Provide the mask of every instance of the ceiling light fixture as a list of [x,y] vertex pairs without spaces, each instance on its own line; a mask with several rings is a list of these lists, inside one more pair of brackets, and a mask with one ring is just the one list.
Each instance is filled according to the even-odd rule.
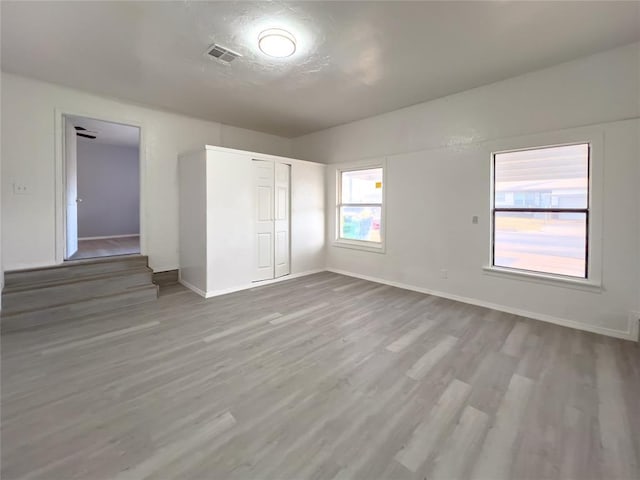
[[262,31],[258,38],[258,44],[261,51],[270,57],[283,58],[291,56],[296,50],[296,41],[294,36],[286,30],[274,28]]

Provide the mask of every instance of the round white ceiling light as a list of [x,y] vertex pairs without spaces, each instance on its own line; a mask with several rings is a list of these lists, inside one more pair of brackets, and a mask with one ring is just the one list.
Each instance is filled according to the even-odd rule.
[[258,41],[258,46],[262,52],[269,56],[279,58],[283,58],[291,56],[296,50],[296,41],[294,36],[287,31],[282,29],[273,28],[265,30],[259,34]]

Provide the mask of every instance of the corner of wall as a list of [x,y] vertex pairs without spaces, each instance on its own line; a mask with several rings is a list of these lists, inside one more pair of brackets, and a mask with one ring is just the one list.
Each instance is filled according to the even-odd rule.
[[631,340],[638,342],[640,342],[640,311],[634,311],[629,314],[629,335]]
[[221,124],[220,142],[219,146],[236,149],[288,157],[292,157],[292,139],[271,134],[246,129],[225,124]]

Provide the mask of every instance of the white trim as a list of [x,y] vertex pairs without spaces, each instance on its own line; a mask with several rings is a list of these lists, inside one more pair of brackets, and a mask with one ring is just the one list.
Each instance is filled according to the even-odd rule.
[[85,240],[93,240],[110,239],[123,238],[138,237],[141,235],[138,233],[134,234],[116,235],[106,236],[84,237],[78,237],[78,241]]
[[411,285],[387,280],[366,275],[362,275],[338,269],[327,268],[327,271],[356,278],[392,286],[403,289],[436,296],[512,314],[579,330],[586,331],[603,335],[627,340],[638,341],[637,330],[637,319],[633,322],[630,317],[627,330],[625,331],[611,329],[604,327],[587,324],[544,314],[537,313],[471,298],[445,293]]
[[144,123],[138,120],[129,118],[117,118],[96,112],[79,111],[74,109],[55,107],[54,112],[54,170],[55,174],[54,193],[55,225],[55,264],[63,264],[66,245],[65,236],[66,229],[65,172],[64,139],[64,116],[71,116],[83,117],[106,122],[122,124],[139,128],[139,164],[140,182],[139,203],[140,241],[140,254],[145,255],[147,251],[146,218],[145,196],[146,192],[146,164],[145,127]]
[[[315,165],[327,168],[327,164],[294,158],[263,153],[218,146],[212,145],[205,145],[203,149],[227,153],[232,153],[246,155],[258,160],[265,160],[276,161],[293,165],[301,163]],[[188,151],[179,156],[186,156],[203,150],[200,147],[199,149]]]
[[383,245],[375,242],[371,242],[352,240],[340,239],[336,239],[332,244],[332,246],[340,248],[345,248],[376,253],[383,254],[385,253],[385,249]]
[[277,278],[260,281],[252,282],[248,288],[255,288],[267,285],[301,277],[319,273],[326,271],[324,268],[322,268],[291,274],[286,275]]
[[640,342],[640,311],[632,312],[629,315],[630,332],[631,340],[638,342]]
[[584,279],[534,272],[516,269],[496,267],[494,266],[483,266],[484,274],[514,280],[524,281],[541,284],[550,284],[556,286],[570,288],[587,291],[595,293],[601,293],[605,290],[600,283]]
[[255,282],[245,285],[218,290],[214,290],[205,292],[183,280],[180,276],[179,283],[201,296],[205,298],[210,298],[228,294],[244,290],[247,290],[280,282],[301,277],[323,272],[327,270],[323,268],[292,274],[286,275],[278,278]]
[[206,293],[202,290],[198,288],[186,281],[180,276],[179,277],[178,283],[184,286],[195,293],[202,297],[206,298]]

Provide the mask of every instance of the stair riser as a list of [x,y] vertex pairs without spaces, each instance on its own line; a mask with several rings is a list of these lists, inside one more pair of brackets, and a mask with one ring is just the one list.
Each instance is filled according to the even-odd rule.
[[85,277],[118,272],[126,275],[126,272],[136,270],[147,265],[146,257],[134,259],[83,265],[75,265],[71,264],[62,266],[58,268],[27,271],[5,272],[5,285],[7,289],[27,287],[32,284],[37,285],[80,279]]
[[134,273],[110,276],[109,277],[66,284],[55,285],[49,287],[10,293],[5,293],[2,300],[3,304],[3,314],[8,315],[20,311],[31,310],[80,301],[92,297],[124,292],[129,288],[151,284],[152,271],[139,272]]
[[154,284],[118,295],[101,298],[97,298],[62,306],[4,317],[4,309],[1,321],[1,329],[3,334],[9,332],[31,328],[42,325],[90,316],[110,310],[155,301],[158,296],[158,288]]

